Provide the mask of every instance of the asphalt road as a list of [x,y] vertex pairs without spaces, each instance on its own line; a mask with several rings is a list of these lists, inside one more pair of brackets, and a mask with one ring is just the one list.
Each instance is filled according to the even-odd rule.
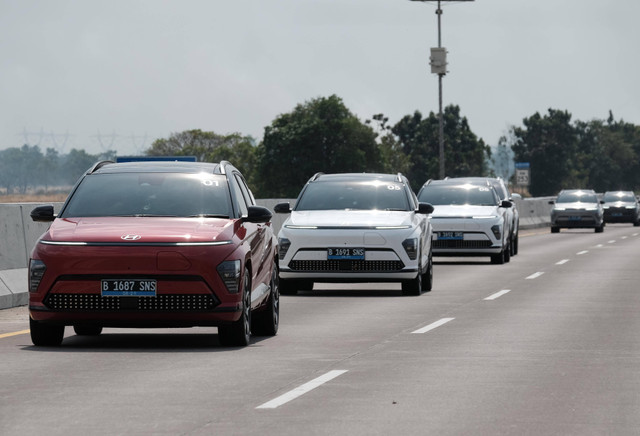
[[61,348],[35,348],[30,344],[26,307],[0,310],[0,435],[15,435],[351,435],[640,435],[640,304],[639,279],[640,229],[627,225],[610,225],[600,234],[580,229],[551,235],[547,228],[521,235],[519,255],[506,265],[490,265],[488,258],[435,258],[434,290],[419,297],[403,297],[397,284],[321,285],[321,289],[282,298],[280,334],[272,338],[255,338],[247,348],[225,348],[218,346],[216,329],[136,330],[107,329],[99,338],[76,337],[70,327]]

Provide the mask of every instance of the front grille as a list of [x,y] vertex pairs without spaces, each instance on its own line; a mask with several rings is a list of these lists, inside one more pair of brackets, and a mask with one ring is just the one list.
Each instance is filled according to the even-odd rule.
[[294,271],[311,272],[384,272],[399,271],[403,269],[404,265],[402,261],[377,261],[355,260],[294,260],[289,263],[290,269]]
[[95,294],[75,294],[55,293],[49,295],[45,300],[45,305],[52,310],[73,311],[136,311],[147,312],[158,311],[162,312],[207,311],[212,310],[220,303],[213,295],[199,294],[165,294],[154,297],[105,297]]
[[492,245],[491,241],[485,240],[436,240],[432,242],[434,249],[477,249],[490,248]]

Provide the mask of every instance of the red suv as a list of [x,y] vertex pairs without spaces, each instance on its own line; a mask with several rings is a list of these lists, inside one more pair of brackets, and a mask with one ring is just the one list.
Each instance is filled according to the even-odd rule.
[[31,338],[35,345],[54,346],[62,344],[65,326],[71,325],[77,335],[99,335],[104,327],[171,327],[218,326],[218,340],[224,345],[244,346],[249,343],[251,335],[276,335],[279,322],[279,300],[276,241],[271,224],[271,211],[257,205],[241,173],[228,162],[212,163],[153,161],[118,163],[106,161],[95,164],[78,181],[56,217],[51,206],[36,207],[31,213],[32,220],[53,222],[33,248],[29,265],[29,305]]

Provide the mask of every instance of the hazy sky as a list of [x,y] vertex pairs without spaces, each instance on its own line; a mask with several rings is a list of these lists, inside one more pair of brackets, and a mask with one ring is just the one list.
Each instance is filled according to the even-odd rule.
[[[393,123],[418,109],[425,115],[438,110],[438,79],[428,68],[429,48],[437,46],[436,4],[399,0],[150,0],[66,1],[0,0],[0,149],[28,144],[67,152],[72,148],[84,148],[91,153],[113,148],[121,154],[133,154],[149,147],[153,140],[188,129],[200,129],[223,134],[238,132],[261,140],[266,125],[301,102],[336,94],[362,121],[382,111]],[[640,125],[640,23],[640,0],[477,0],[473,2],[444,3],[442,19],[442,45],[448,49],[449,72],[444,79],[444,104],[458,104],[474,132],[493,146],[512,124],[520,126],[524,118],[551,108],[570,111],[574,120],[606,119],[610,109],[616,118]]]

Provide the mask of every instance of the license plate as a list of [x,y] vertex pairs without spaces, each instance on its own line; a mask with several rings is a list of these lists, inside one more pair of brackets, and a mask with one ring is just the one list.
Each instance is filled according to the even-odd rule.
[[623,216],[623,214],[618,212],[616,212],[611,214],[613,215],[611,216],[615,217],[619,217]]
[[447,232],[437,232],[438,239],[441,240],[462,240],[463,238],[463,232],[445,231]]
[[350,248],[343,247],[339,248],[327,248],[327,260],[364,260],[365,256],[365,248]]
[[156,296],[157,282],[156,280],[146,279],[103,279],[101,282],[101,290],[102,296],[141,296],[154,297]]
[[579,216],[570,216],[569,219],[571,221],[580,221],[581,219],[581,217]]

